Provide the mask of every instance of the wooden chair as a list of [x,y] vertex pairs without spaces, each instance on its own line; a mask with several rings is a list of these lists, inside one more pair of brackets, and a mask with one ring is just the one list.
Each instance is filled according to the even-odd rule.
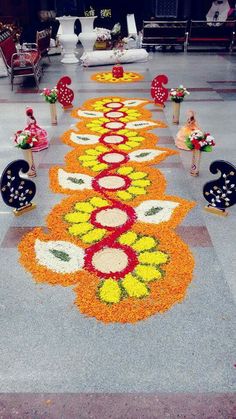
[[5,64],[9,75],[11,79],[11,85],[13,91],[14,77],[34,77],[36,85],[39,89],[39,81],[41,74],[41,70],[40,63],[41,55],[37,48],[35,44],[35,48],[29,49],[21,49],[17,50],[16,46],[13,40],[13,34],[8,32],[8,36],[1,37],[0,33],[0,51],[2,55],[3,60]]

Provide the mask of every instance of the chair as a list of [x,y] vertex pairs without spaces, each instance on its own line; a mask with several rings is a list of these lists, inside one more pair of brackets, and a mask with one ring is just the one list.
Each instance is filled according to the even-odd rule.
[[2,40],[0,34],[0,51],[8,72],[8,73],[10,75],[12,88],[13,91],[14,77],[34,77],[36,84],[37,88],[39,88],[39,81],[41,74],[40,62],[41,56],[35,44],[35,48],[24,50],[21,49],[17,50],[16,46],[13,40],[13,35],[10,33],[8,37],[6,37]]
[[41,31],[37,31],[36,36],[36,43],[39,53],[40,51],[41,57],[48,57],[49,62],[50,60],[50,58],[48,54],[50,47],[50,42],[51,38],[52,30],[51,28],[48,28]]

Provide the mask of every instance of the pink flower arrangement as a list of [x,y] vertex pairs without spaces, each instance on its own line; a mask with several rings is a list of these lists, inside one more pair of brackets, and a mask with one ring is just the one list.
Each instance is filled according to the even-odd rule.
[[170,99],[174,102],[179,103],[183,101],[185,97],[185,96],[190,94],[186,88],[182,85],[180,85],[180,86],[174,89],[171,89],[170,94]]
[[50,89],[48,88],[44,88],[42,93],[41,94],[44,98],[46,102],[51,103],[55,103],[57,101],[58,97],[58,91],[55,86],[54,88]]

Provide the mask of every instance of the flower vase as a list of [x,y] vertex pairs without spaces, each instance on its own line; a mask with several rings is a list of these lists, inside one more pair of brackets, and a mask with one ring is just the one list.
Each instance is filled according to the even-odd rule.
[[56,103],[51,103],[49,104],[50,106],[51,121],[51,125],[57,125],[57,116]]
[[83,56],[84,57],[87,52],[93,51],[94,45],[96,41],[97,37],[97,35],[93,28],[94,24],[94,20],[98,17],[96,16],[89,16],[85,17],[77,17],[80,21],[81,25],[81,33],[80,33],[78,38],[82,45],[84,50],[82,57],[80,57],[81,60]]
[[74,32],[74,28],[75,22],[77,18],[76,16],[63,16],[55,18],[60,22],[60,25],[58,33],[59,41],[63,49],[63,57],[61,61],[62,63],[67,64],[71,64],[78,63],[79,61],[75,54],[77,42],[78,42],[78,37]]
[[199,171],[201,155],[201,150],[193,149],[192,158],[191,168],[190,173],[191,176],[197,176],[199,175]]
[[34,161],[32,150],[31,148],[29,149],[22,149],[23,154],[25,159],[29,165],[29,171],[27,173],[28,176],[31,177],[36,177],[36,171]]
[[122,78],[124,74],[124,69],[121,65],[117,64],[113,66],[112,71],[112,76],[115,78]]
[[173,102],[173,124],[174,124],[178,125],[179,124],[180,112],[180,102]]

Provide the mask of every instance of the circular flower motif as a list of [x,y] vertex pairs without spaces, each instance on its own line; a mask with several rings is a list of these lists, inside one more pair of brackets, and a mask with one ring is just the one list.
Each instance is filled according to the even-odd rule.
[[94,110],[99,111],[105,112],[106,111],[109,109],[119,109],[124,106],[123,102],[120,101],[122,100],[118,97],[111,97],[113,98],[108,97],[108,98],[101,99],[96,101],[92,104],[92,108],[94,108]]
[[133,149],[134,148],[139,147],[141,143],[145,140],[145,138],[139,135],[136,131],[132,131],[127,129],[123,129],[115,132],[116,133],[111,133],[105,134],[101,136],[99,141],[104,144],[116,145],[119,150],[124,151],[129,151]]
[[93,171],[95,172],[99,172],[104,170],[107,169],[108,165],[109,164],[99,161],[98,157],[102,154],[109,152],[109,148],[106,147],[102,145],[100,145],[92,149],[87,149],[83,155],[78,158],[78,159],[81,163],[83,167],[89,168]]
[[135,171],[134,167],[128,166],[123,166],[117,170],[118,175],[127,176],[131,181],[130,185],[126,190],[118,191],[116,196],[125,201],[128,201],[133,199],[137,196],[144,195],[147,193],[147,189],[150,184],[151,184],[150,180],[146,179],[148,178],[148,174],[142,171]]
[[154,281],[161,280],[163,276],[163,272],[161,266],[167,263],[169,260],[168,254],[158,250],[158,242],[154,237],[150,236],[139,235],[134,232],[130,231],[120,236],[119,241],[120,244],[126,246],[130,246],[133,251],[135,251],[138,262],[134,270],[126,275],[118,281],[113,279],[112,277],[100,282],[98,292],[98,296],[101,301],[105,303],[112,304],[119,303],[121,299],[129,297],[134,298],[145,298],[150,294],[150,290],[148,286],[149,283]]
[[113,83],[136,82],[144,79],[144,78],[141,74],[133,72],[124,72],[124,73],[123,77],[119,78],[117,78],[113,77],[112,72],[103,72],[101,73],[97,73],[91,76],[91,79],[98,82],[105,83]]

